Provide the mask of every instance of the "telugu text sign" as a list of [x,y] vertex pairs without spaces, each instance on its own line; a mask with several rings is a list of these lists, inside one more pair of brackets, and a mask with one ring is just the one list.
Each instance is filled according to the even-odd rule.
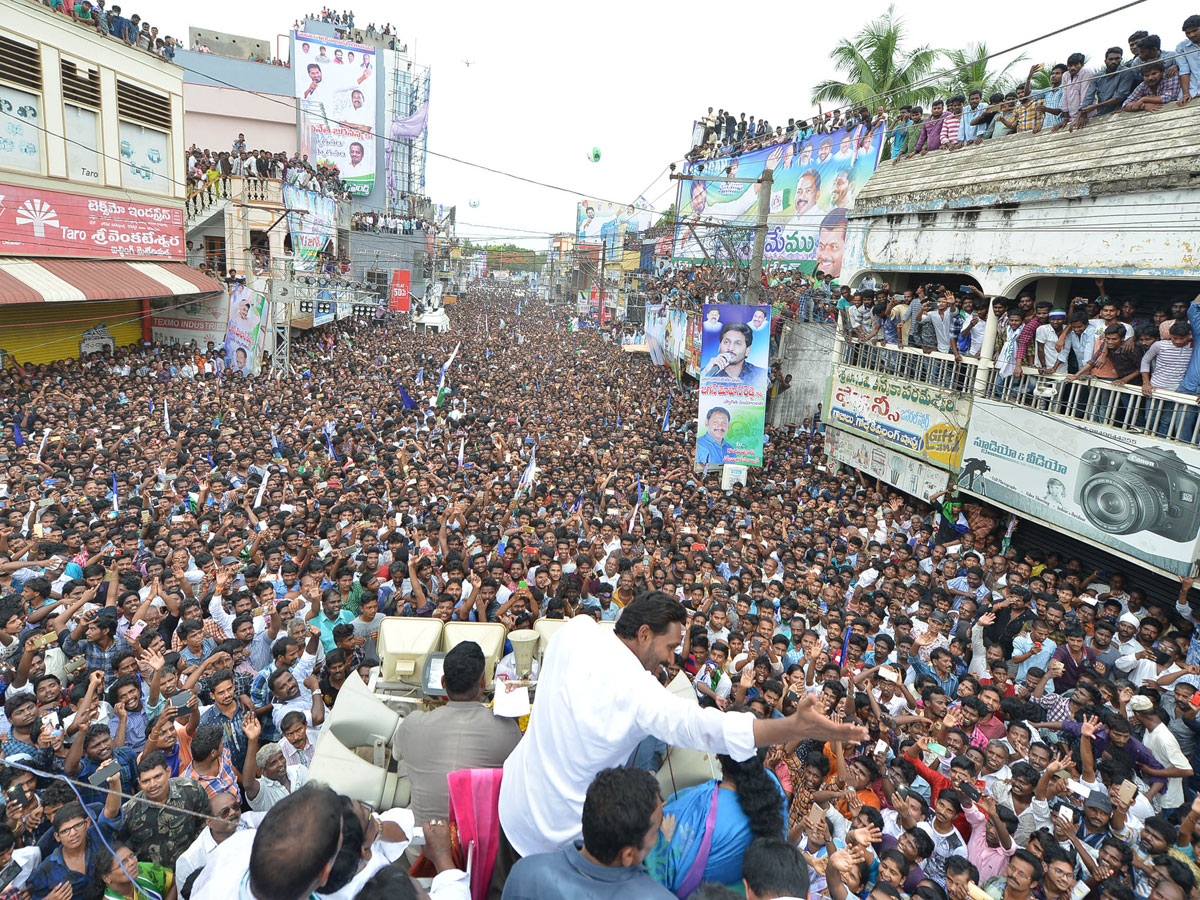
[[826,447],[830,456],[839,462],[850,466],[866,474],[872,475],[912,496],[928,501],[931,496],[947,488],[949,477],[948,472],[933,467],[919,460],[835,428],[828,428],[826,432]]
[[7,255],[101,258],[184,260],[185,256],[183,207],[169,207],[104,199],[0,183],[0,251]]
[[827,423],[847,431],[860,434],[876,442],[926,460],[945,469],[957,466],[961,457],[966,422],[970,412],[970,401],[938,388],[848,366],[836,365],[831,375],[825,417]]

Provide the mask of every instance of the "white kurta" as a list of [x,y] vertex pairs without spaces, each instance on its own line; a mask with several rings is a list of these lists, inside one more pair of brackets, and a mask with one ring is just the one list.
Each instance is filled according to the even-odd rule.
[[601,628],[588,616],[578,616],[556,634],[544,657],[528,731],[505,763],[499,803],[501,826],[514,849],[523,856],[550,851],[581,837],[581,815],[586,792],[598,771],[625,764],[641,740],[652,735],[673,746],[732,755],[736,760],[747,760],[755,751],[753,715],[706,709],[668,692],[611,630]]

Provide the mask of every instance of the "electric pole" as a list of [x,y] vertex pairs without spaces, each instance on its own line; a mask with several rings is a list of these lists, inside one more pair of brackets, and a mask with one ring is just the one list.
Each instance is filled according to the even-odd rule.
[[[759,186],[757,223],[754,227],[755,237],[749,269],[749,282],[746,293],[748,304],[758,304],[761,293],[762,268],[768,222],[773,175],[771,169],[765,167],[760,177],[755,179],[723,176],[677,175],[672,170],[671,180],[729,183],[735,183]],[[704,245],[696,238],[702,249]]]
[[752,305],[757,305],[760,299],[762,283],[762,271],[765,242],[768,226],[768,218],[773,180],[772,169],[764,168],[759,183],[758,215],[752,256],[749,269],[749,283],[747,287],[748,302]]

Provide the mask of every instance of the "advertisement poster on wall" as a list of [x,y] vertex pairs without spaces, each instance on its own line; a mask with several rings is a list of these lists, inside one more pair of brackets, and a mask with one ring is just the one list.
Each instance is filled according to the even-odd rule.
[[283,194],[285,205],[289,211],[287,216],[296,272],[314,272],[319,269],[323,252],[330,247],[336,233],[337,223],[336,202],[331,198],[284,183]]
[[119,127],[122,185],[125,189],[160,194],[169,194],[171,189],[171,178],[168,143],[168,134],[121,119]]
[[825,416],[826,423],[847,431],[858,433],[877,443],[924,459],[943,468],[956,468],[961,457],[966,422],[970,416],[971,400],[961,399],[940,389],[847,366],[835,365],[831,374]]
[[928,501],[929,497],[944,490],[948,485],[949,473],[926,464],[914,458],[834,428],[826,429],[826,448],[832,458],[857,470],[877,478],[910,495]]
[[294,35],[294,89],[303,114],[301,133],[302,152],[319,165],[335,165],[350,194],[365,195],[373,190],[375,175],[376,85],[376,60],[374,47],[296,31]]
[[152,339],[168,346],[178,346],[192,342],[199,348],[206,348],[210,342],[216,347],[222,344],[226,336],[229,309],[227,296],[220,294],[215,296],[179,305],[178,297],[156,298],[150,301],[151,309],[150,324]]
[[226,367],[243,375],[257,374],[261,343],[268,302],[266,294],[253,290],[244,284],[239,284],[229,292],[229,306],[225,340]]
[[1200,449],[1142,434],[1133,434],[1075,419],[1070,419],[980,398],[974,405],[958,477],[959,488],[1166,572],[1179,576],[1190,575],[1200,532]]
[[394,269],[389,298],[389,310],[403,312],[410,312],[411,292],[411,272],[406,269]]
[[112,200],[0,183],[0,246],[5,254],[25,256],[52,256],[103,259],[109,258],[163,260],[185,260],[184,220],[182,208]]
[[[706,304],[704,308],[700,370],[697,464],[762,465],[766,393],[768,385],[770,311],[768,307],[724,304]],[[681,356],[686,352],[686,318],[671,320],[679,335],[671,337]]]
[[0,131],[0,166],[38,174],[42,171],[41,102],[39,96],[5,85],[0,85],[0,106],[6,115],[0,116],[4,124]]
[[[841,273],[846,231],[846,212],[853,206],[854,196],[874,173],[884,142],[883,127],[871,131],[862,125],[825,134],[816,134],[799,142],[790,142],[743,153],[734,157],[700,161],[685,165],[684,174],[728,174],[732,177],[758,179],[766,168],[772,169],[773,184],[770,194],[765,259],[793,264],[806,273],[818,270],[838,277]],[[677,202],[680,223],[676,228],[675,257],[703,263],[707,255],[728,255],[714,228],[702,223],[721,221],[724,238],[747,257],[752,246],[759,205],[763,200],[760,184],[682,180]]]

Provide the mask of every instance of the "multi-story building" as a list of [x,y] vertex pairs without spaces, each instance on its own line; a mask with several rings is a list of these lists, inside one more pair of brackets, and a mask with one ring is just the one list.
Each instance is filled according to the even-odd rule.
[[[977,146],[881,166],[856,198],[849,219],[842,283],[887,285],[892,293],[920,289],[934,316],[941,290],[975,301],[975,344],[952,353],[928,352],[901,344],[864,344],[839,333],[823,411],[835,457],[921,498],[957,484],[958,491],[1017,517],[1026,543],[1083,556],[1100,569],[1115,556],[1175,578],[1192,573],[1200,550],[1200,429],[1195,384],[1181,384],[1186,393],[1124,386],[1105,368],[1071,377],[1100,351],[1104,327],[1118,323],[1117,347],[1129,337],[1149,343],[1166,336],[1165,318],[1200,324],[1195,254],[1200,238],[1194,208],[1200,198],[1193,175],[1200,158],[1192,137],[1200,121],[1195,105],[1152,113],[1115,113],[1074,132],[1015,134]],[[1042,302],[1045,321],[1021,333],[1007,313],[1019,307],[1027,324]],[[899,306],[902,330],[912,326],[907,301]],[[1157,586],[1164,596],[1178,589],[1163,580]]]
[[124,345],[150,338],[150,309],[179,307],[217,296],[224,286],[187,265],[184,225],[183,71],[179,66],[78,24],[40,4],[0,0],[0,253],[0,350],[17,363],[41,362],[108,345]]

